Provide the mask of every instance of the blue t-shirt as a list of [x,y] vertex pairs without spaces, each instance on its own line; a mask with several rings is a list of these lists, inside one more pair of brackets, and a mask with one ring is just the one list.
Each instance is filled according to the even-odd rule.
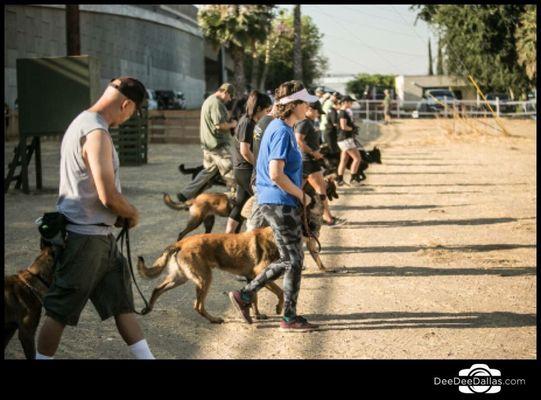
[[289,205],[295,207],[299,205],[297,198],[283,190],[272,181],[269,174],[269,164],[271,160],[285,160],[284,172],[294,184],[300,188],[302,183],[302,156],[298,148],[293,129],[280,119],[275,119],[267,126],[260,145],[256,166],[256,182],[257,198],[258,204],[270,204]]

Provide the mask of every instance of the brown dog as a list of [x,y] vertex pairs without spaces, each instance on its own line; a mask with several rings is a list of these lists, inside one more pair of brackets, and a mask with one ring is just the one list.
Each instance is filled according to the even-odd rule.
[[10,276],[4,278],[4,300],[5,304],[4,327],[4,350],[17,330],[20,341],[27,359],[34,359],[36,351],[35,346],[35,333],[39,323],[41,315],[43,298],[53,280],[54,252],[51,246],[41,241],[41,253],[28,268]]
[[[165,268],[167,273],[166,277],[153,291],[148,307],[143,310],[143,314],[149,313],[160,295],[190,280],[196,285],[196,299],[193,308],[212,323],[222,323],[223,319],[210,315],[205,309],[204,303],[212,280],[212,269],[216,268],[252,280],[272,262],[279,258],[279,253],[275,243],[271,227],[268,227],[238,234],[200,234],[188,237],[168,247],[154,263],[151,268],[146,268],[143,257],[139,256],[137,265],[140,275],[146,278],[157,278]],[[281,314],[283,307],[283,291],[276,283],[271,282],[264,286],[277,296],[276,314]],[[253,310],[257,319],[263,319],[267,317],[259,313],[256,299],[254,299]]]
[[184,203],[173,201],[167,193],[163,193],[163,202],[170,208],[176,210],[189,210],[189,216],[187,225],[185,229],[178,234],[177,242],[190,232],[196,229],[203,223],[205,228],[205,233],[210,233],[214,225],[216,215],[223,217],[228,217],[234,205],[234,200],[229,198],[226,194],[220,193],[213,193],[207,192],[199,195],[193,199],[189,200]]

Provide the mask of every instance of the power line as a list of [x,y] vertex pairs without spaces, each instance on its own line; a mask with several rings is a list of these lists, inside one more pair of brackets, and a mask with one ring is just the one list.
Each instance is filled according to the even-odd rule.
[[329,51],[340,57],[349,61],[357,64],[373,72],[375,71],[373,68],[363,64],[359,62],[358,61],[345,56],[335,51],[330,49],[326,49],[326,51]]
[[[376,30],[378,30],[395,34],[401,35],[404,36],[415,37],[417,36],[408,33],[391,30],[388,29],[375,26],[366,24],[367,23],[363,23],[361,27],[362,28],[368,28]],[[348,22],[352,24],[358,24],[358,21],[352,21],[344,19],[343,20]],[[306,7],[310,7],[308,6],[303,6]]]
[[344,25],[339,22],[335,17],[325,12],[321,11],[323,15],[325,15],[329,17],[338,23],[339,26],[344,30],[349,32],[349,34],[357,39],[359,43],[366,47],[367,47],[372,50],[375,54],[383,60],[393,68],[397,70],[399,70],[396,65],[390,62],[377,51],[374,47],[367,44],[363,41],[357,37],[357,35],[353,33],[344,27]]
[[[378,50],[386,52],[398,54],[403,55],[409,57],[423,57],[426,55],[422,54],[419,54],[407,53],[393,50],[378,48]],[[325,33],[323,34],[326,36],[328,36],[337,38],[343,40],[349,41],[355,43],[356,43],[356,40],[353,40],[348,38],[344,38],[333,34]]]

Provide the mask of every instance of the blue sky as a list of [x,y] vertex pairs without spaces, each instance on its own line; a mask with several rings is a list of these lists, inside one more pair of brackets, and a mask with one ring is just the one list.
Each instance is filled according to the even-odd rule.
[[[416,13],[409,10],[409,5],[301,5],[301,14],[310,16],[323,34],[323,54],[329,58],[329,73],[357,74],[362,72],[373,73],[414,75],[428,73],[428,37],[432,42],[432,53],[434,61],[437,53],[437,38],[423,21],[419,21],[414,25]],[[294,6],[280,5],[280,7],[290,9]]]

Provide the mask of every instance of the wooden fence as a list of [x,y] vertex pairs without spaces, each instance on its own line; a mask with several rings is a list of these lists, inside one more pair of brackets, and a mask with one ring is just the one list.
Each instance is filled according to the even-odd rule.
[[200,143],[199,129],[200,125],[200,109],[195,110],[153,110],[149,111],[148,125],[149,131],[149,138],[151,143]]

